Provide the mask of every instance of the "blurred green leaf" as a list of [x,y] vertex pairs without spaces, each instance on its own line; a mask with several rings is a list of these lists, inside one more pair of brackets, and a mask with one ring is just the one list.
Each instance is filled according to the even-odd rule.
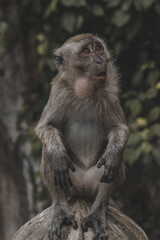
[[151,127],[147,129],[145,139],[147,139],[149,141],[156,137],[160,137],[160,124],[157,124],[157,123],[151,126]]
[[149,130],[150,129],[146,128],[142,131],[141,132],[141,136],[143,140],[150,140],[148,138],[148,134]]
[[132,83],[133,88],[135,86],[139,86],[141,83],[143,79],[143,74],[144,74],[142,70],[140,69],[138,69],[133,76]]
[[127,145],[131,147],[137,146],[142,140],[140,132],[134,132],[136,133],[131,133],[129,139],[128,144]]
[[75,16],[71,13],[64,13],[64,15],[62,17],[62,23],[63,27],[67,32],[71,33],[73,32],[75,28],[76,20]]
[[147,120],[147,119],[141,117],[140,119],[140,117],[136,119],[136,120],[138,124],[138,126],[142,127],[146,127],[148,123]]
[[150,121],[156,121],[160,116],[160,107],[154,107],[154,108],[150,110],[148,117]]
[[127,38],[128,40],[132,40],[133,38],[137,36],[138,33],[141,29],[142,23],[141,19],[135,19],[135,21],[128,26],[127,33]]
[[51,32],[52,31],[52,27],[48,24],[44,24],[43,28],[45,32]]
[[123,46],[122,42],[117,42],[115,45],[114,50],[116,55],[119,55],[123,50]]
[[157,123],[157,124],[152,125],[150,129],[150,132],[154,135],[158,137],[160,137],[160,124]]
[[47,61],[47,65],[48,65],[51,71],[55,71],[56,69],[55,62],[54,64],[53,58],[49,58]]
[[156,88],[152,87],[154,88],[150,88],[147,92],[147,97],[148,99],[152,99],[156,97],[157,96],[157,92]]
[[158,166],[160,167],[160,146],[158,147],[159,146],[155,147],[154,147],[152,151],[153,156]]
[[140,146],[139,149],[140,153],[141,153],[145,156],[146,156],[150,153],[152,149],[152,145],[151,144],[147,142],[143,142]]
[[2,21],[0,23],[0,35],[4,33],[6,31],[7,27],[8,26],[6,22]]
[[139,159],[140,155],[140,151],[137,149],[132,149],[126,148],[123,155],[124,161],[130,165],[131,166]]
[[65,6],[68,7],[77,5],[76,4],[76,2],[80,1],[78,0],[60,0],[60,3]]
[[125,0],[122,5],[121,8],[123,11],[126,11],[130,9],[132,3],[131,0]]
[[76,28],[79,28],[77,29],[81,28],[84,21],[84,17],[81,15],[79,15],[77,19]]
[[112,23],[118,27],[123,27],[130,19],[130,14],[121,10],[117,10],[116,13],[115,11],[111,19]]
[[41,73],[43,69],[44,65],[44,60],[40,59],[39,58],[38,67],[38,71]]
[[141,112],[142,110],[142,105],[139,100],[135,99],[131,101],[130,100],[129,107],[131,112],[134,117],[138,116]]
[[152,7],[150,6],[158,0],[140,0],[142,1],[138,0],[134,0],[134,3],[137,9],[138,10],[149,9],[147,8]]
[[149,69],[154,69],[156,66],[156,64],[155,60],[151,60],[153,61],[149,61],[148,65]]
[[147,80],[148,80],[149,85],[153,87],[154,85],[155,87],[155,85],[158,80],[160,76],[160,74],[159,69],[155,69],[149,72]]
[[156,89],[160,90],[160,83],[159,81],[156,85]]
[[58,0],[52,0],[48,5],[44,13],[44,17],[45,19],[49,17],[52,13],[56,11],[57,7]]
[[160,15],[160,2],[157,2],[155,5],[155,9],[158,14]]
[[39,33],[38,35],[37,33],[37,37],[36,35],[37,40],[41,42],[45,40],[45,37],[43,33]]
[[39,44],[38,43],[37,50],[38,54],[41,55],[45,55],[46,54],[48,45],[47,42],[43,42]]
[[138,96],[138,98],[141,102],[142,101],[146,100],[147,96],[145,92],[140,92]]
[[22,0],[21,2],[22,6],[26,6],[29,5],[30,0]]
[[121,2],[121,0],[111,0],[113,1],[109,0],[105,0],[107,3],[107,7],[112,8],[118,6]]
[[77,0],[76,3],[76,7],[83,7],[87,5],[86,0]]
[[94,4],[91,9],[91,10],[95,16],[100,17],[102,17],[104,14],[104,9],[100,6],[102,5],[96,4]]
[[60,0],[60,3],[66,7],[76,6],[77,7],[82,7],[86,6],[86,1],[84,0]]

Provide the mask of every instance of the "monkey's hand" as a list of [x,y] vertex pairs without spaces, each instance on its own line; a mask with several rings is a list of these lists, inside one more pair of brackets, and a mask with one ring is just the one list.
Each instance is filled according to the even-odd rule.
[[101,207],[96,209],[88,214],[83,220],[81,225],[82,229],[83,233],[84,232],[88,231],[88,227],[90,227],[94,229],[94,235],[92,239],[93,240],[108,240],[108,234],[106,230],[106,210],[102,205]]
[[55,185],[58,186],[62,189],[72,187],[73,184],[72,183],[69,173],[69,169],[70,169],[74,172],[75,172],[75,168],[72,163],[68,156],[66,156],[60,159],[58,165],[56,160],[54,164],[54,169],[53,173],[54,177]]
[[109,183],[110,183],[117,177],[118,173],[118,169],[119,165],[118,162],[120,161],[117,161],[117,156],[115,160],[115,158],[110,156],[110,154],[107,154],[105,157],[105,155],[101,157],[101,158],[98,163],[97,166],[99,169],[103,164],[105,168],[104,175],[103,173],[101,180],[100,178],[100,182]]
[[44,153],[47,158],[48,158],[48,162],[50,166],[52,174],[53,174],[55,185],[61,188],[62,189],[71,187],[73,185],[69,174],[69,169],[70,169],[74,172],[75,172],[75,168],[73,165],[71,160],[65,151],[64,152],[62,151],[57,152],[57,151],[48,152],[45,148],[44,150]]
[[60,240],[61,238],[61,231],[63,226],[66,225],[70,225],[75,229],[79,228],[78,227],[77,223],[74,218],[74,217],[71,213],[67,206],[66,206],[62,204],[57,204],[53,207],[53,211],[49,225],[48,232],[48,236],[49,240]]

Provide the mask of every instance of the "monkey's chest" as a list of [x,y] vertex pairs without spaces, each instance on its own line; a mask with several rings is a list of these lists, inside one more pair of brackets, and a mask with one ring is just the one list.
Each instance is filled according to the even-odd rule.
[[104,136],[103,131],[98,124],[93,121],[74,121],[72,122],[68,122],[65,127],[64,134],[64,136],[70,148],[81,162],[83,162],[85,166],[86,165],[90,163],[93,159],[95,159],[99,151],[101,150],[104,143]]

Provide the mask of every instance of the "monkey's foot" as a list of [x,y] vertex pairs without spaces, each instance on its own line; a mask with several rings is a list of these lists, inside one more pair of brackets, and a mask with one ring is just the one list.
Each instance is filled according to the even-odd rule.
[[61,230],[64,224],[65,225],[72,225],[73,228],[76,229],[78,228],[78,226],[75,220],[73,215],[72,215],[67,207],[64,207],[60,205],[55,207],[54,208],[53,214],[51,220],[49,224],[48,231],[48,236],[49,240],[59,240],[61,235]]
[[94,230],[94,235],[92,240],[106,240],[108,239],[108,235],[106,229],[106,216],[105,212],[99,211],[98,210],[94,212],[89,214],[88,216],[84,218],[81,225],[83,232],[88,231],[88,227],[92,227]]

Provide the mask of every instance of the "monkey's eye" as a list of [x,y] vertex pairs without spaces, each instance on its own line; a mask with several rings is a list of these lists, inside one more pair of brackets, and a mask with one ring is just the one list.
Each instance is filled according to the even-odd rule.
[[99,45],[96,45],[95,50],[97,52],[101,51],[102,49],[103,48]]
[[87,48],[85,48],[82,50],[83,54],[84,54],[88,55],[90,52],[91,51]]

